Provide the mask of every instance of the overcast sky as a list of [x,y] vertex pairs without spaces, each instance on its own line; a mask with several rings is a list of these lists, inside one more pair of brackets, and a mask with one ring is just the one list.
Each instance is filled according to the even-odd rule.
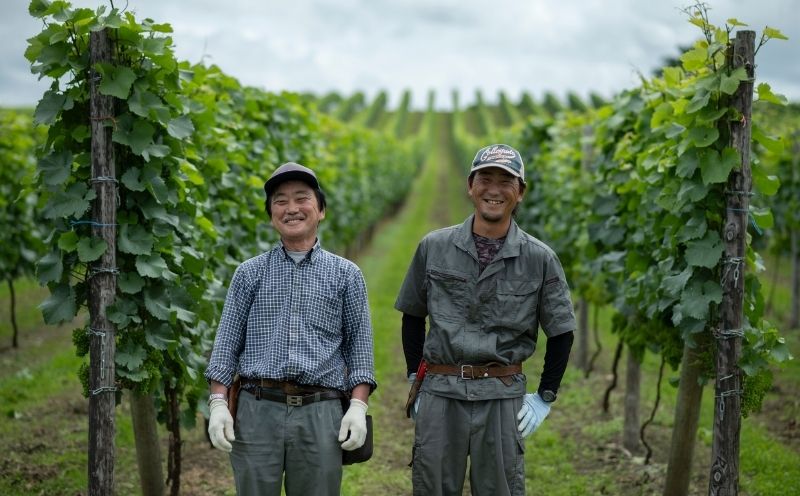
[[[667,57],[677,55],[679,45],[689,45],[701,35],[680,10],[691,3],[685,0],[297,0],[128,0],[127,6],[141,19],[145,17],[172,24],[178,59],[216,64],[243,83],[273,91],[283,90],[351,93],[361,90],[371,98],[381,89],[387,90],[394,105],[404,89],[411,89],[415,107],[423,107],[429,90],[437,91],[437,106],[449,106],[453,88],[459,91],[462,101],[471,101],[479,88],[487,101],[495,101],[501,89],[514,100],[525,90],[538,100],[547,90],[563,97],[570,90],[585,98],[591,91],[607,97],[637,84],[637,72],[649,75]],[[711,0],[710,21],[719,26],[732,16],[747,24],[759,34],[765,25],[779,29],[791,40],[773,40],[760,50],[757,59],[757,77],[794,101],[800,100],[800,0]],[[35,105],[47,86],[32,75],[23,54],[27,39],[41,30],[41,24],[27,14],[28,0],[0,0],[3,15],[0,19],[0,106]],[[96,0],[75,0],[72,5],[95,7],[109,2]],[[125,7],[125,0],[115,0],[116,7]]]

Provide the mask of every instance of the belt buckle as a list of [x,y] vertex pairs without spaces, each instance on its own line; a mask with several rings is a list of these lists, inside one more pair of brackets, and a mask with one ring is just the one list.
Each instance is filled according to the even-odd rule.
[[[474,372],[473,365],[463,364],[461,366],[461,379],[474,379]],[[469,377],[465,376],[465,371],[468,367],[469,369]]]
[[303,396],[293,395],[287,395],[286,398],[286,404],[289,406],[302,406],[303,404]]

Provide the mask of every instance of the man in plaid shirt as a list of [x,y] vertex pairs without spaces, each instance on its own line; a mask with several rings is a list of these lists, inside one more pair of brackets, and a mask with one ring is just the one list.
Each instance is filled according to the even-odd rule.
[[[314,171],[296,163],[285,163],[265,182],[266,210],[281,240],[273,249],[241,264],[233,274],[206,374],[211,388],[209,433],[213,446],[230,454],[238,494],[280,494],[283,477],[287,494],[336,494],[340,493],[342,451],[362,447],[366,436],[366,416],[368,396],[375,387],[372,334],[366,288],[362,274],[354,263],[321,249],[317,234],[318,224],[325,216],[325,198]],[[241,376],[243,393],[239,396],[235,425],[227,404],[227,393],[237,372]],[[351,397],[347,411],[343,414],[340,399],[347,393]]]

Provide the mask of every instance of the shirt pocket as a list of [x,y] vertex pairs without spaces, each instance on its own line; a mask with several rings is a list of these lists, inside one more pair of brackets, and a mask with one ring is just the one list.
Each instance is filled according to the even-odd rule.
[[445,270],[432,268],[427,271],[428,303],[429,314],[435,319],[441,319],[461,321],[464,317],[464,312],[467,287],[467,279],[463,275]]
[[307,313],[309,317],[308,321],[312,326],[325,335],[341,335],[342,325],[342,313],[343,301],[334,290],[325,291],[320,288],[312,293],[308,301]]
[[498,280],[496,289],[495,317],[495,322],[498,326],[523,331],[529,329],[536,329],[538,325],[537,314],[540,285],[538,281],[530,280]]

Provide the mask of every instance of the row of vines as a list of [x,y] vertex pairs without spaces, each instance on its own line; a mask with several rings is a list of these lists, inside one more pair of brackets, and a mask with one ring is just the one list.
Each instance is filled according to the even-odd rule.
[[[86,396],[120,394],[123,389],[154,397],[158,418],[168,423],[172,436],[171,450],[180,450],[180,425],[193,425],[207,388],[202,375],[229,279],[238,263],[271,247],[277,240],[264,211],[263,183],[274,168],[289,160],[314,168],[328,197],[328,214],[319,234],[325,248],[344,254],[363,241],[364,234],[401,201],[409,189],[427,143],[423,133],[400,141],[392,128],[383,132],[376,125],[384,112],[379,102],[361,123],[374,129],[346,124],[320,111],[306,96],[289,93],[275,94],[244,86],[217,68],[175,60],[170,25],[136,19],[132,13],[114,8],[75,8],[63,1],[32,0],[28,11],[43,22],[42,32],[29,39],[26,55],[34,73],[53,82],[31,117],[24,111],[5,110],[0,115],[2,156],[3,240],[2,274],[11,286],[16,278],[34,274],[51,292],[41,307],[46,323],[71,322],[89,302],[88,291],[92,278],[112,273],[116,286],[114,301],[104,312],[114,328],[114,375],[108,387],[91,384],[88,362],[80,373]],[[92,177],[92,127],[98,124],[111,135],[115,177]],[[113,186],[116,198],[116,222],[112,225],[99,223],[91,207],[101,187]],[[93,338],[104,343],[109,330],[93,328],[88,321],[72,333],[79,355],[88,355]],[[109,62],[90,63],[90,37],[103,30],[110,38],[112,51]],[[90,96],[94,84],[100,95],[113,98],[112,111],[105,115],[90,114]],[[104,267],[100,262],[109,245],[97,231],[112,230],[116,246],[116,265]],[[170,456],[170,467],[180,466],[174,452]]]
[[[607,103],[597,99],[582,108],[577,101],[551,112],[541,110],[500,129],[483,123],[487,109],[479,100],[476,109],[478,132],[469,132],[465,110],[453,129],[464,161],[471,152],[487,142],[508,142],[522,151],[530,186],[516,219],[523,228],[549,243],[559,255],[579,303],[580,327],[576,364],[587,372],[587,307],[609,305],[614,309],[613,330],[620,338],[617,360],[623,345],[630,351],[629,365],[640,363],[645,352],[654,353],[673,369],[682,368],[678,411],[689,417],[677,418],[665,494],[684,494],[688,487],[687,457],[691,464],[691,446],[694,442],[702,383],[714,380],[719,343],[741,338],[741,372],[715,388],[718,403],[733,395],[740,396],[743,417],[759,407],[772,382],[771,365],[790,359],[789,351],[776,326],[765,318],[765,302],[758,274],[764,270],[764,261],[755,249],[769,249],[794,261],[797,279],[798,187],[798,117],[796,106],[790,106],[765,83],[755,84],[756,100],[751,123],[734,107],[734,96],[741,85],[754,83],[744,67],[735,67],[730,58],[733,29],[744,25],[731,18],[723,29],[710,24],[704,5],[687,10],[691,22],[702,30],[702,38],[680,57],[680,66],[665,68],[660,76],[643,80],[640,86],[622,93]],[[750,199],[746,215],[748,226],[746,255],[740,258],[725,257],[726,200],[732,196]],[[739,152],[730,146],[733,126],[752,125],[752,190],[737,191],[728,178],[742,166]],[[724,283],[731,280],[744,289],[744,322],[741,328],[727,329],[720,325]],[[766,27],[755,51],[771,39],[785,39],[779,31]],[[676,434],[686,422],[695,422],[684,440]],[[733,472],[734,466],[712,468],[712,486],[718,472]],[[791,317],[789,326],[797,326],[797,316]]]

